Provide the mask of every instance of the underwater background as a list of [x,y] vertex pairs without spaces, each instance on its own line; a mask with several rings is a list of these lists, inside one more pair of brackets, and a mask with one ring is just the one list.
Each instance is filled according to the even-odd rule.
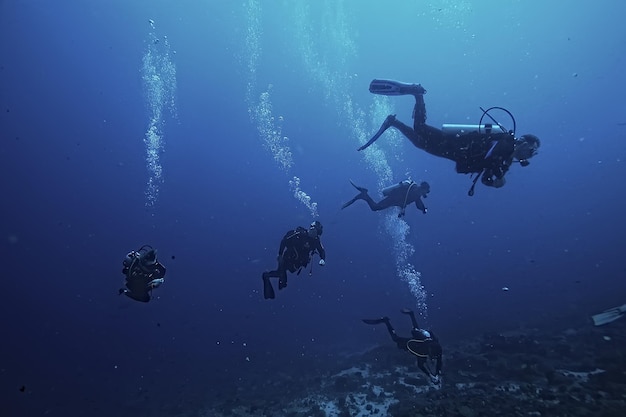
[[[622,2],[459,1],[264,1],[66,0],[57,2],[0,0],[0,252],[3,299],[0,303],[0,415],[9,416],[419,415],[372,406],[355,411],[339,399],[363,389],[359,384],[316,389],[335,374],[333,366],[357,367],[372,359],[372,350],[416,372],[413,358],[397,350],[384,329],[363,324],[360,319],[390,316],[400,334],[411,330],[400,308],[415,309],[421,325],[437,333],[444,349],[444,378],[467,367],[446,362],[447,349],[491,333],[538,331],[537,344],[562,331],[583,332],[598,341],[591,351],[572,349],[571,364],[602,351],[620,352],[624,329],[609,337],[591,324],[590,315],[626,302],[624,251],[626,247],[626,166],[625,7]],[[392,128],[367,151],[357,152],[390,113],[410,125],[413,98],[373,96],[367,86],[376,77],[423,84],[429,124],[478,123],[483,108],[502,106],[515,116],[518,134],[534,133],[543,143],[529,167],[512,166],[505,187],[495,190],[478,184],[473,198],[467,195],[472,178],[455,172],[453,162],[425,154]],[[327,265],[293,276],[275,300],[263,300],[261,272],[275,267],[277,248],[285,231],[316,219],[323,223]],[[341,211],[340,206],[356,194],[348,179],[376,191],[408,177],[431,184],[425,215],[410,206],[401,220],[396,209],[373,213],[361,202]],[[124,256],[146,243],[155,247],[168,272],[148,305],[118,295]],[[456,412],[422,411],[423,415],[483,415],[476,407],[454,405]],[[626,359],[616,353],[617,376],[624,374]],[[403,402],[418,410],[420,393]],[[285,409],[307,397],[301,409]],[[506,376],[487,369],[495,382]]]

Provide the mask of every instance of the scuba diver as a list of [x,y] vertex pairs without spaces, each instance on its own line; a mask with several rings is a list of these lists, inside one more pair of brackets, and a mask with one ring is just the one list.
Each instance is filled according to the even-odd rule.
[[277,270],[263,272],[262,276],[264,287],[264,299],[275,299],[275,292],[269,278],[279,278],[279,291],[287,286],[287,271],[299,275],[302,269],[306,267],[311,260],[311,256],[317,252],[320,258],[319,265],[324,267],[325,263],[325,250],[320,240],[323,230],[322,224],[318,221],[313,221],[308,229],[299,226],[295,229],[287,232],[281,241],[277,257],[278,265]]
[[[530,157],[536,156],[541,141],[535,135],[525,134],[518,138],[515,137],[515,120],[509,111],[498,106],[483,110],[483,114],[478,125],[454,125],[444,124],[442,130],[426,124],[426,110],[423,96],[427,91],[419,84],[411,84],[390,80],[375,80],[370,83],[369,91],[374,94],[394,96],[399,95],[412,95],[416,98],[413,113],[414,124],[413,128],[397,120],[395,115],[388,115],[380,128],[369,141],[357,150],[363,150],[370,146],[390,127],[396,128],[418,148],[436,156],[446,158],[456,162],[457,173],[477,174],[467,195],[473,196],[476,183],[479,177],[485,186],[500,188],[505,184],[505,175],[514,162],[519,162],[522,167],[528,166]],[[511,117],[514,127],[512,131],[508,131],[494,119],[488,112],[493,109],[502,110]],[[494,124],[482,124],[485,116],[492,120]]]
[[[413,327],[411,331],[412,337],[408,338],[398,336],[392,326],[388,317],[383,317],[379,319],[362,319],[364,323],[372,325],[384,323],[392,339],[397,345],[398,348],[409,352],[417,357],[417,362],[418,366],[430,380],[434,384],[439,385],[442,365],[442,348],[437,338],[432,331],[428,331],[419,327],[413,311],[409,309],[402,309],[401,312],[410,316]],[[434,373],[428,366],[427,361],[429,359],[436,361],[435,369]]]
[[153,289],[158,288],[164,281],[166,270],[162,264],[158,262],[156,255],[157,250],[148,245],[144,245],[138,250],[129,252],[123,262],[123,268],[122,272],[125,276],[125,288],[119,289],[119,295],[123,294],[137,301],[144,302],[150,301]]
[[411,203],[415,203],[416,208],[426,214],[427,210],[420,198],[426,198],[431,189],[427,182],[421,182],[419,185],[414,181],[407,179],[381,190],[384,198],[377,203],[369,196],[367,188],[357,186],[350,180],[350,184],[360,192],[356,196],[342,206],[342,210],[351,205],[358,200],[364,200],[369,206],[372,211],[379,211],[394,206],[400,207],[399,218],[404,217],[406,206]]

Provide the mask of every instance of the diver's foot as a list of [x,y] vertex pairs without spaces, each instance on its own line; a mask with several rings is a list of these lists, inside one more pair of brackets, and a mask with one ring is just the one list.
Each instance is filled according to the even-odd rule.
[[367,188],[358,186],[355,184],[350,180],[351,185],[361,193],[367,193],[368,191],[368,189]]
[[412,84],[402,88],[404,94],[417,95],[422,95],[426,93],[427,91],[420,85],[422,84]]
[[285,280],[279,279],[279,290],[281,290],[286,287],[287,287],[287,281]]

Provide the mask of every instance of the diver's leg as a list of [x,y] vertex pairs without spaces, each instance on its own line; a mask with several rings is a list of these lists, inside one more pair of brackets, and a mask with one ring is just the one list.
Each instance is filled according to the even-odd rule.
[[425,125],[427,116],[426,111],[425,103],[424,99],[423,94],[414,95],[415,99],[415,103],[412,116],[414,120],[414,129],[416,132],[420,132],[423,125]]
[[419,329],[419,326],[415,317],[415,313],[410,309],[405,308],[400,311],[404,314],[405,314],[409,315],[414,329]]
[[445,148],[446,146],[442,130],[426,124],[427,114],[423,94],[415,94],[415,103],[413,113],[414,124],[411,131],[405,124],[404,126],[393,124],[394,128],[395,127],[408,137],[415,146],[437,156],[441,156],[445,157]]
[[363,199],[368,205],[372,211],[378,211],[386,209],[387,208],[391,205],[387,203],[388,198],[385,198],[379,202],[375,202],[367,192],[360,195],[360,199]]
[[392,126],[398,130],[414,144],[417,148],[424,149],[424,141],[422,138],[414,129],[400,121],[394,118],[391,122],[391,126]]
[[279,290],[281,290],[287,286],[287,273],[286,269],[282,269],[281,274],[279,277]]
[[392,326],[388,317],[384,317],[383,319],[388,331],[388,332],[392,339],[396,344],[399,349],[408,350],[407,345],[407,343],[409,339],[401,337],[396,334],[395,330]]

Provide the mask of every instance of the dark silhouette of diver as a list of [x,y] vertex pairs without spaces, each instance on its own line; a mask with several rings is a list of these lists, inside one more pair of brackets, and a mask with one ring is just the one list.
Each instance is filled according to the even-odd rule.
[[[529,159],[536,155],[541,142],[535,135],[529,134],[516,138],[515,131],[508,131],[496,122],[494,125],[450,125],[450,129],[443,130],[426,124],[426,110],[423,96],[427,91],[419,84],[411,84],[388,80],[375,80],[370,83],[369,91],[374,94],[387,95],[412,95],[416,98],[413,113],[414,124],[412,128],[397,120],[395,115],[388,115],[379,129],[369,141],[358,149],[360,151],[370,146],[390,127],[396,128],[418,148],[436,156],[446,158],[456,162],[456,172],[461,173],[477,174],[468,194],[473,196],[475,184],[479,177],[484,185],[497,188],[502,187],[505,183],[505,175],[514,162],[519,162],[522,167],[529,165]],[[486,110],[482,113],[492,118]],[[512,116],[506,109],[496,108],[506,112]]]
[[279,291],[287,286],[287,271],[299,274],[309,263],[313,254],[317,252],[320,257],[319,265],[324,267],[326,253],[320,239],[323,232],[323,225],[318,221],[313,221],[308,229],[299,226],[295,229],[288,231],[284,236],[281,241],[277,257],[278,265],[276,270],[263,272],[262,276],[264,287],[264,299],[275,299],[275,292],[269,278],[275,277],[279,278]]
[[396,206],[400,208],[400,212],[397,217],[402,217],[405,213],[405,209],[408,204],[415,203],[416,208],[426,214],[427,209],[421,199],[426,198],[431,189],[427,182],[422,182],[419,184],[411,180],[407,179],[386,188],[381,191],[384,196],[384,198],[378,202],[374,201],[368,193],[368,189],[355,185],[351,180],[350,183],[360,192],[356,196],[342,206],[342,210],[351,205],[358,200],[364,200],[369,206],[372,211],[378,211],[386,209],[390,207]]
[[[410,316],[412,323],[411,338],[403,337],[398,336],[392,326],[388,317],[383,317],[379,319],[363,319],[364,323],[373,325],[384,323],[392,339],[397,345],[398,348],[406,351],[416,356],[418,366],[423,373],[428,376],[431,382],[439,385],[442,366],[442,348],[437,338],[432,331],[425,330],[420,328],[416,320],[414,312],[409,309],[402,309],[401,312]],[[434,372],[428,367],[427,360],[436,360],[435,370]]]
[[155,249],[148,245],[144,245],[138,250],[129,252],[123,262],[123,268],[122,272],[125,276],[125,288],[119,289],[119,295],[123,294],[137,301],[144,302],[148,302],[151,298],[152,290],[158,287],[164,282],[164,278],[166,271],[165,267],[157,260]]

